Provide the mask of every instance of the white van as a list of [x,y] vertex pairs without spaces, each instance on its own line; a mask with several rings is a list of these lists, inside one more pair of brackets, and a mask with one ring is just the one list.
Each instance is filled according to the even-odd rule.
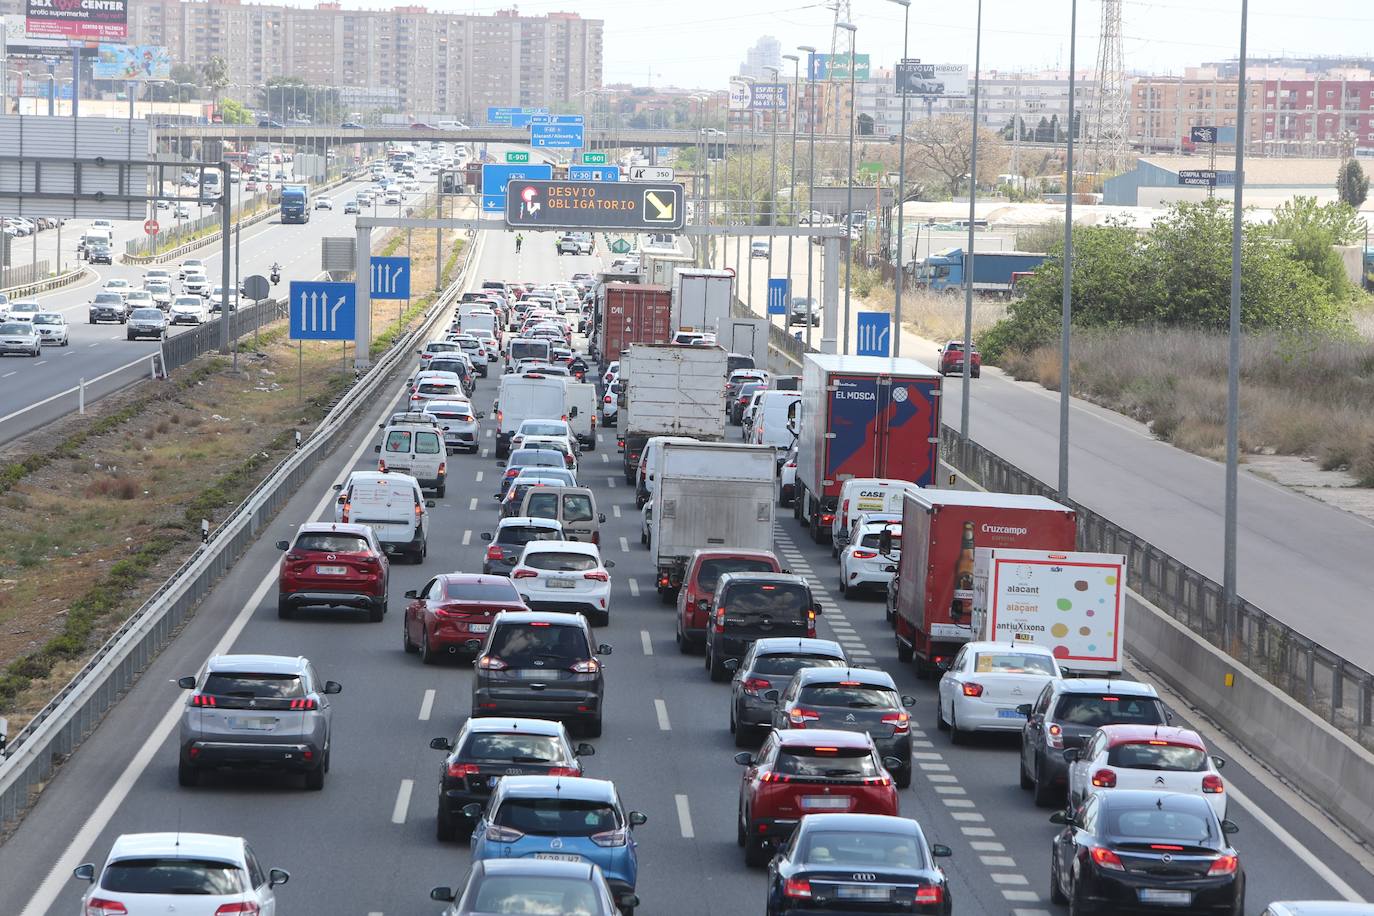
[[413,563],[421,563],[427,552],[428,508],[435,506],[433,500],[425,501],[417,478],[407,474],[354,471],[344,483],[333,486],[339,494],[335,502],[334,517],[336,522],[360,524],[371,527],[378,540],[387,551],[405,556]]
[[378,466],[379,472],[408,474],[417,479],[421,487],[434,490],[439,499],[444,497],[446,488],[446,450],[441,431],[436,426],[403,422],[389,424],[384,428],[382,442],[373,449],[380,456]]
[[684,444],[700,441],[693,437],[673,436],[653,436],[646,441],[641,451],[636,474],[636,506],[641,509],[646,501],[651,499],[655,490],[654,481],[654,469],[657,465],[659,453],[665,443]]
[[525,420],[534,419],[568,420],[566,381],[557,377],[548,377],[533,373],[502,375],[494,407],[497,428],[496,459],[505,459],[510,454],[510,438]]
[[596,414],[599,399],[594,385],[590,383],[578,382],[570,378],[565,381],[566,401],[570,426],[581,446],[589,451],[594,451],[596,447]]
[[498,319],[494,312],[490,308],[474,309],[460,316],[460,328],[464,334],[474,334],[479,331],[485,331],[490,332],[483,336],[495,337],[498,325]]
[[837,557],[848,544],[852,523],[856,515],[863,513],[896,513],[899,519],[903,510],[904,494],[920,488],[912,482],[885,478],[854,478],[844,482],[838,497],[832,528],[832,554]]
[[763,393],[758,402],[754,416],[751,441],[755,444],[772,446],[784,450],[789,449],[795,438],[789,426],[789,419],[794,413],[801,399],[801,392],[769,390]]
[[549,362],[551,353],[551,341],[545,338],[524,338],[518,337],[510,340],[507,356],[512,363],[523,359]]

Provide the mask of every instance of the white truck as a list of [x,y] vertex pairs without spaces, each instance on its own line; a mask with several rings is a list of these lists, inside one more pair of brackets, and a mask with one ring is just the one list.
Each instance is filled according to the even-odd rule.
[[730,317],[734,298],[734,277],[729,271],[692,268],[678,268],[674,274],[671,327],[675,331],[693,331],[705,333],[716,333],[719,322]]
[[562,378],[526,373],[502,375],[498,390],[495,414],[497,425],[496,457],[499,461],[509,456],[511,436],[526,419],[565,419],[568,413],[566,383]]
[[673,288],[675,275],[678,270],[686,268],[691,269],[696,259],[675,249],[668,251],[650,248],[644,250],[641,261],[641,268],[645,284]]
[[1124,605],[1126,585],[1126,559],[1123,555],[1001,548],[975,548],[971,629],[974,639],[1037,644],[1051,648],[1064,670],[1077,674],[1121,674],[1124,663]]
[[766,318],[743,318],[727,316],[718,320],[715,330],[717,344],[733,356],[748,357],[752,360],[752,366],[746,366],[742,360],[731,358],[731,369],[748,368],[769,369],[769,324]]
[[642,449],[649,437],[663,435],[690,437],[702,441],[718,441],[724,438],[726,420],[721,406],[727,374],[727,353],[718,347],[684,346],[665,344],[631,344],[627,358],[622,357],[622,409],[618,421],[621,431],[626,483],[635,484]]
[[719,547],[772,549],[774,533],[776,454],[772,447],[716,442],[667,442],[658,450],[650,548],[655,557],[657,590],[665,604],[675,599],[691,554],[699,548]]

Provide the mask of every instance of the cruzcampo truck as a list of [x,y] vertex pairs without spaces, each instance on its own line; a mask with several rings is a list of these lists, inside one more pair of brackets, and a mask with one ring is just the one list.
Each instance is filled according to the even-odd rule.
[[1042,550],[1069,552],[1076,547],[1076,516],[1074,510],[1041,496],[956,490],[925,489],[908,492],[903,501],[902,543],[897,573],[888,594],[888,617],[894,622],[898,660],[915,663],[918,675],[923,678],[946,668],[961,645],[975,638],[972,623],[976,551],[979,547]]
[[[1013,251],[978,251],[973,258],[973,288],[976,293],[986,296],[1009,297],[1014,293],[1016,283],[1022,275],[1035,271],[1047,258],[1047,254]],[[964,250],[956,248],[924,258],[917,267],[916,285],[934,292],[954,293],[963,290],[966,262]]]
[[280,206],[281,222],[285,224],[300,223],[308,223],[310,219],[310,208],[309,191],[307,185],[284,185],[281,190],[280,199]]
[[942,379],[938,372],[913,359],[806,353],[802,377],[801,427],[798,437],[795,513],[817,543],[828,543],[840,491],[845,481],[855,478],[892,478],[928,487],[936,483]]

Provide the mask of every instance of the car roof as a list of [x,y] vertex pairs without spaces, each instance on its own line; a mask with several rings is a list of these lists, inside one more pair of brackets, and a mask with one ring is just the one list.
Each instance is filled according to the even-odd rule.
[[440,574],[436,577],[446,583],[461,584],[490,584],[498,582],[510,584],[513,590],[513,584],[508,577],[477,573],[454,572]]
[[589,631],[589,626],[581,615],[547,611],[501,611],[494,620],[494,624],[516,624],[543,623],[551,625],[574,627]]
[[618,803],[614,783],[608,780],[586,777],[530,775],[504,777],[499,784],[503,797],[536,798],[555,796]]
[[793,574],[777,572],[725,572],[720,578],[719,583],[723,584],[728,580],[730,584],[778,583],[793,584],[809,587],[809,582],[805,577]]
[[854,732],[831,729],[785,729],[773,732],[783,747],[806,747],[833,746],[847,748],[861,748],[873,746],[871,737],[865,732]]
[[918,822],[911,818],[885,815],[852,813],[819,813],[807,815],[802,821],[802,826],[809,830],[836,830],[841,831],[902,833],[923,837]]
[[597,865],[584,861],[572,862],[525,858],[511,858],[509,859],[483,859],[473,864],[474,870],[480,868],[484,875],[501,876],[559,877],[590,880],[596,877],[599,870]]
[[298,674],[306,668],[306,660],[302,657],[260,654],[228,654],[212,656],[207,663],[208,670],[214,672],[244,672]]
[[1049,647],[1039,644],[1002,641],[972,641],[965,644],[965,648],[975,651],[985,651],[990,652],[999,651],[1041,655],[1053,658],[1054,653]]
[[1171,792],[1140,789],[1117,789],[1107,793],[1096,793],[1105,808],[1148,808],[1186,810],[1190,809],[1211,812],[1210,802],[1202,796],[1189,793]]
[[[298,526],[297,534],[308,533],[331,533],[335,532],[361,535],[365,536],[371,532],[370,526],[355,523],[333,522],[307,522]],[[404,478],[409,475],[391,474],[385,475],[377,474],[378,477],[389,477]],[[360,474],[366,472],[354,472]],[[409,478],[412,482],[415,478]]]
[[170,857],[207,858],[243,864],[244,860],[244,840],[239,837],[184,832],[128,833],[117,837],[111,848],[109,860],[150,857]]
[[1142,697],[1158,698],[1158,693],[1152,685],[1130,680],[1118,680],[1107,678],[1074,678],[1070,679],[1059,679],[1054,682],[1056,692],[1061,694],[1072,693],[1094,694],[1096,693],[1119,694]]
[[1148,726],[1136,724],[1111,724],[1099,727],[1108,736],[1108,747],[1115,747],[1126,744],[1156,741],[1176,745],[1185,745],[1206,751],[1206,747],[1200,736],[1193,730],[1175,726]]
[[498,717],[468,718],[465,729],[470,733],[525,733],[549,736],[560,736],[566,734],[566,729],[560,722],[551,720],[513,717],[504,718]]
[[556,520],[539,517],[513,516],[501,519],[498,523],[498,528],[515,527],[532,527],[547,528],[553,530],[562,531],[562,524]]
[[[745,548],[723,548],[699,548],[694,551],[689,561],[689,566],[692,561],[709,559],[726,558],[771,559],[780,562],[777,556],[771,551],[765,549]],[[771,573],[767,575],[776,575],[776,573]]]
[[543,552],[578,553],[600,559],[600,553],[597,545],[585,542],[571,541],[560,541],[546,540],[544,541],[533,541],[526,545],[526,551],[530,553]]
[[840,644],[832,640],[812,638],[770,637],[758,639],[754,642],[755,656],[804,654],[813,655],[827,655],[837,658],[844,658],[844,651]]
[[1275,901],[1270,903],[1266,912],[1276,916],[1369,916],[1374,913],[1374,905],[1362,902],[1336,901]]
[[817,683],[828,683],[857,682],[865,686],[875,686],[896,689],[894,679],[885,671],[873,669],[829,667],[825,668],[801,668],[793,675],[802,686]]

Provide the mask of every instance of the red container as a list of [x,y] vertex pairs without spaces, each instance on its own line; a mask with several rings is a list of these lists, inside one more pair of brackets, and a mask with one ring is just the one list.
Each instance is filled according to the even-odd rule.
[[602,321],[600,347],[601,358],[607,362],[616,360],[633,343],[663,344],[671,340],[671,292],[667,287],[624,283],[607,283],[602,289],[600,302]]

